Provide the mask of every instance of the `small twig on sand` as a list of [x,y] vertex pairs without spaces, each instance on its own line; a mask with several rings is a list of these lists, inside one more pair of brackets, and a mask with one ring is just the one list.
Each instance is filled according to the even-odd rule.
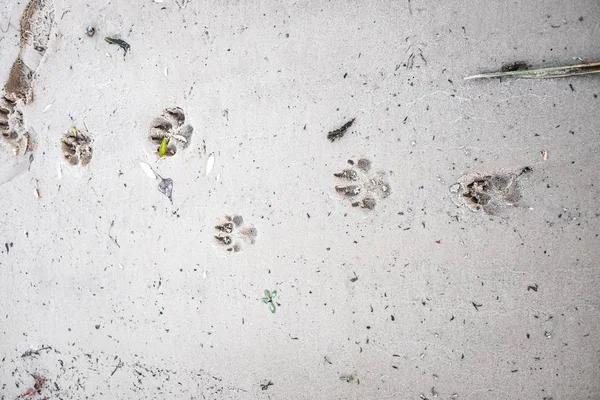
[[121,369],[124,365],[124,364],[119,358],[119,362],[118,364],[114,369],[111,374],[112,377],[120,367]]
[[494,78],[510,77],[519,78],[557,78],[600,73],[600,62],[593,62],[574,65],[536,69],[527,69],[512,71],[502,71],[468,76],[463,79],[467,80],[473,79]]
[[52,348],[53,347],[41,345],[43,346],[39,349],[35,350],[28,350],[21,355],[22,358],[33,356],[39,356],[41,351],[52,350]]

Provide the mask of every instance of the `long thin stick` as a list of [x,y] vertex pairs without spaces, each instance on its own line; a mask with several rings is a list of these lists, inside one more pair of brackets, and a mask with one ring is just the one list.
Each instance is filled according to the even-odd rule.
[[522,78],[556,78],[600,73],[600,62],[592,62],[594,63],[589,63],[574,65],[527,70],[508,71],[488,73],[481,74],[465,77],[465,80],[475,79],[511,77]]

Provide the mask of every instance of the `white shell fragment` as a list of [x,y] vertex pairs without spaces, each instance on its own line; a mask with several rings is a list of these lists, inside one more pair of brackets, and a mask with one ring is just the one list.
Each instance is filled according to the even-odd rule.
[[215,162],[215,158],[214,153],[211,153],[208,158],[206,168],[206,176],[208,176],[212,170]]
[[147,176],[152,179],[156,179],[156,175],[151,167],[147,163],[141,162],[140,161],[140,166]]

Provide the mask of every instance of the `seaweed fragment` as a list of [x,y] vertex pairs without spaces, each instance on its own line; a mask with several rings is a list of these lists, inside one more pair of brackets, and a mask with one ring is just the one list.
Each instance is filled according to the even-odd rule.
[[340,139],[344,136],[346,132],[352,125],[355,120],[355,117],[347,122],[339,128],[328,133],[327,138],[332,142],[336,140]]
[[130,46],[128,43],[121,39],[108,37],[103,38],[107,43],[111,44],[115,44],[122,48],[124,51],[124,55],[126,55],[130,48]]

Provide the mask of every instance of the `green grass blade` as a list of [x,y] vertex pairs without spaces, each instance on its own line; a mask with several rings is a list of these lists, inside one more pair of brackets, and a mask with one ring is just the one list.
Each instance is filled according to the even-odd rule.
[[484,79],[510,77],[519,78],[556,78],[600,73],[600,62],[592,62],[594,63],[589,63],[574,65],[533,69],[510,71],[503,71],[480,74],[465,77],[464,80],[477,79]]

